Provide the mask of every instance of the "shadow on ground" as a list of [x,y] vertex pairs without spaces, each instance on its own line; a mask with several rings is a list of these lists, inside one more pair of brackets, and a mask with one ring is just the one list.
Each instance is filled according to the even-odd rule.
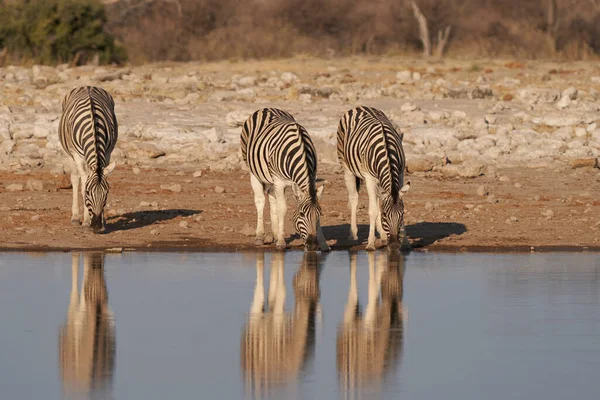
[[[413,248],[425,247],[431,245],[437,241],[453,235],[461,235],[467,231],[466,225],[459,223],[447,222],[422,222],[406,226],[407,235],[411,241]],[[333,247],[339,247],[358,246],[367,240],[369,229],[369,225],[358,225],[358,241],[349,240],[350,230],[349,224],[327,226],[323,227],[323,232],[327,240],[335,239],[338,241]]]
[[141,228],[155,223],[180,217],[184,217],[202,213],[202,210],[171,209],[169,210],[163,210],[141,211],[133,212],[109,218],[106,225],[106,229],[105,233],[135,229]]
[[460,235],[466,232],[467,228],[464,224],[451,222],[422,222],[406,226],[406,231],[409,238],[412,239],[412,244],[413,248],[429,246],[437,241],[453,235]]

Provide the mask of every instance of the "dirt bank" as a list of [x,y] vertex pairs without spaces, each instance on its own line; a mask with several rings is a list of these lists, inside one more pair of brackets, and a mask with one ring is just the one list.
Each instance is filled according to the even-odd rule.
[[[7,184],[24,184],[23,192],[0,189],[0,249],[61,250],[88,248],[219,250],[254,250],[255,210],[247,171],[219,172],[204,171],[201,177],[193,177],[194,171],[177,171],[173,169],[134,169],[123,165],[111,177],[111,190],[107,212],[107,234],[94,234],[70,224],[71,189],[64,189],[67,177],[44,172],[23,174],[1,173],[0,179]],[[407,215],[407,231],[413,247],[434,250],[486,249],[495,250],[526,250],[530,248],[591,250],[600,248],[600,201],[594,194],[600,179],[597,169],[587,168],[574,169],[566,168],[550,173],[544,169],[510,169],[498,171],[497,177],[483,176],[471,179],[410,175],[412,186],[406,199]],[[332,249],[364,248],[364,244],[347,241],[349,216],[343,176],[332,172],[320,175],[329,182],[322,199],[324,232]],[[367,239],[367,194],[362,192],[359,214],[359,237],[361,242]],[[45,181],[41,191],[27,190],[28,182]],[[299,248],[300,241],[291,237],[289,241],[291,249]],[[289,212],[286,232],[292,233]],[[291,196],[287,203],[293,207]]]

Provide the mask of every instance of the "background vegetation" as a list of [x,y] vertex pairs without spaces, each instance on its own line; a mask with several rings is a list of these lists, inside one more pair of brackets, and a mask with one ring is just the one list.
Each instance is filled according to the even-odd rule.
[[[0,52],[3,47],[15,56],[46,63],[67,61],[79,56],[79,62],[92,60],[96,56],[100,62],[120,62],[124,60],[124,51],[115,43],[121,43],[131,62],[138,63],[165,60],[174,61],[287,57],[298,53],[325,56],[360,54],[416,54],[422,51],[423,44],[411,0],[11,0],[0,0]],[[600,0],[414,0],[427,20],[432,46],[438,41],[438,33],[452,27],[445,53],[452,57],[500,57],[586,59],[600,55]]]

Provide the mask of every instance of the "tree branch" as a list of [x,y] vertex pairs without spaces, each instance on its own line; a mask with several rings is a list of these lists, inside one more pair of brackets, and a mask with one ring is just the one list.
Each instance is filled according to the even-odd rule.
[[414,0],[412,2],[412,7],[414,14],[419,26],[420,39],[421,39],[423,46],[423,56],[427,57],[431,56],[431,45],[427,20]]
[[441,58],[443,55],[449,39],[451,31],[451,26],[447,26],[444,30],[445,31],[439,30],[438,32],[438,36],[437,45],[436,49],[435,54],[436,57]]

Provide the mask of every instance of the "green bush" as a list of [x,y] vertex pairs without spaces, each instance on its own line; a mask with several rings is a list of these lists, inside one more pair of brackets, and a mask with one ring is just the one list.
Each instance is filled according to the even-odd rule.
[[6,48],[11,57],[21,60],[31,60],[38,63],[47,64],[70,62],[85,63],[97,58],[100,63],[122,63],[127,59],[123,48],[116,45],[113,37],[104,31],[106,20],[104,7],[99,0],[27,0],[7,3],[0,0],[0,49]]

